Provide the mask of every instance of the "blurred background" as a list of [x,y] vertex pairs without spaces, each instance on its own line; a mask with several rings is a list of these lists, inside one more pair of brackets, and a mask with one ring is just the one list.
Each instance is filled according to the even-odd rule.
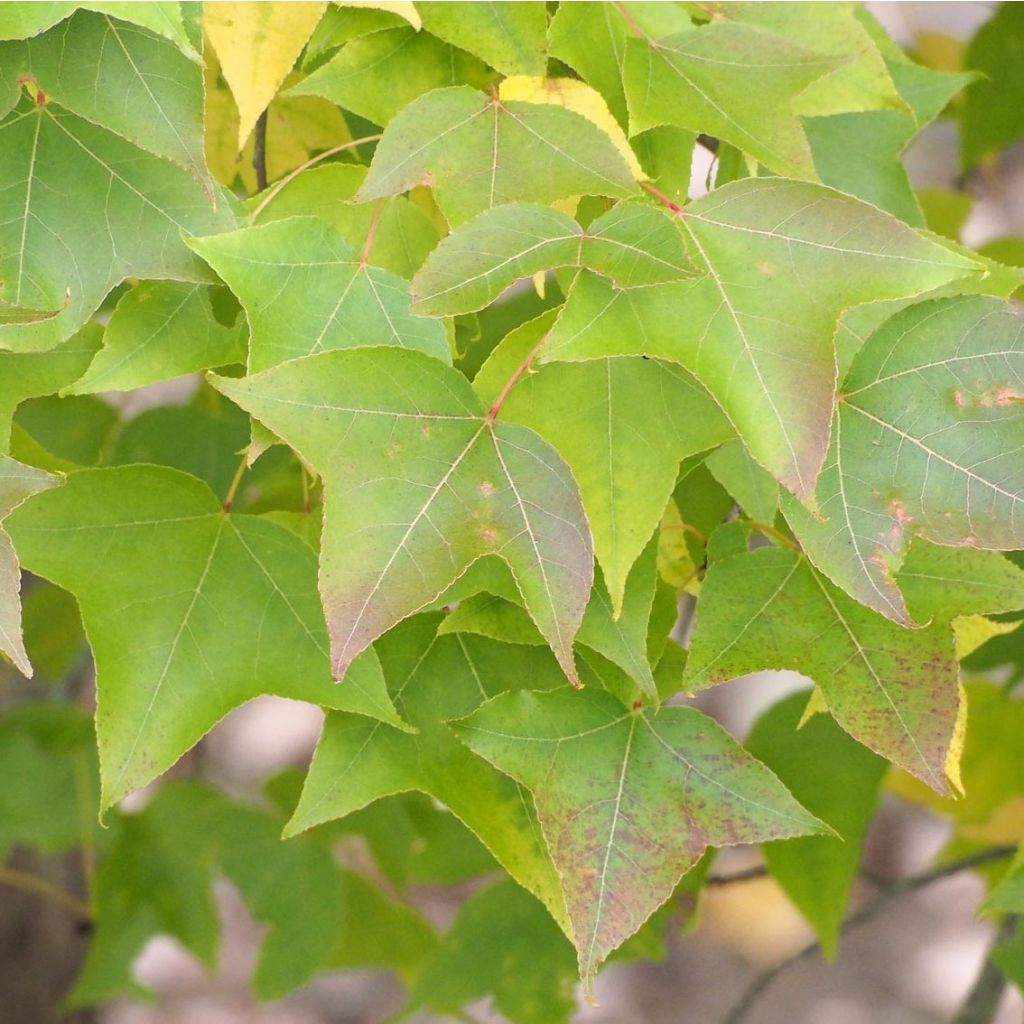
[[[780,973],[759,999],[749,1024],[932,1024],[949,1021],[975,979],[993,939],[993,926],[975,917],[983,886],[972,874],[964,873],[892,902],[876,916],[844,937],[836,962],[828,966],[815,954]],[[752,979],[808,945],[813,934],[772,881],[758,878],[707,890],[693,931],[670,925],[662,961],[609,966],[597,980],[595,1008],[580,1002],[579,1024],[625,1022],[696,1024],[718,1021]],[[220,965],[213,977],[170,938],[152,939],[136,961],[137,979],[157,994],[151,1006],[127,1001],[67,1018],[75,1024],[374,1024],[388,1019],[402,1005],[401,987],[384,972],[348,972],[323,976],[280,1003],[257,1004],[246,991],[262,932],[228,883],[220,883],[218,896],[225,934]],[[1024,142],[1011,145],[964,176],[956,118],[943,117],[924,130],[904,155],[911,182],[945,214],[955,208],[960,239],[974,248],[1000,239],[1012,249],[1024,234]],[[250,795],[277,769],[306,766],[322,721],[318,709],[274,698],[261,698],[234,712],[206,738],[198,755],[203,776],[234,794]],[[0,892],[0,993],[0,1021],[9,1020],[4,1011],[44,977],[51,991],[63,990],[74,975],[86,941],[62,915],[24,894]],[[877,3],[866,6],[900,44],[930,65],[951,71],[963,67],[965,44],[999,7],[993,3]],[[949,837],[948,827],[934,815],[888,795],[868,837],[864,864],[873,874],[890,879],[927,868]],[[761,709],[806,681],[774,672],[736,680],[702,696],[700,704],[741,739]],[[469,888],[414,889],[415,904],[439,927],[448,925]],[[716,874],[739,872],[759,862],[755,850],[725,850],[715,863]],[[1006,993],[997,1024],[1018,1024],[1024,1017],[1024,1003],[1016,992]],[[714,156],[698,146],[693,173],[693,195],[702,191]],[[131,396],[121,412],[134,416],[147,404],[145,394]],[[465,1020],[500,1021],[487,1005],[478,1005]],[[871,898],[875,890],[867,880],[855,895],[854,907]],[[1024,95],[1024,38],[1018,89]],[[177,381],[183,401],[194,385]],[[342,850],[342,856],[360,860],[358,848]],[[46,864],[45,871],[60,876],[61,864]],[[160,403],[172,397],[162,385]],[[421,1014],[414,1022],[441,1019]]]

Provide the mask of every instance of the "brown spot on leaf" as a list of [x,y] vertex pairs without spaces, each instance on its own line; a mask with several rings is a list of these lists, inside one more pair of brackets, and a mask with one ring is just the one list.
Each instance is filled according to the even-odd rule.
[[485,497],[489,497],[494,493],[495,489],[494,485],[489,481],[485,480],[480,483],[479,488],[480,493]]

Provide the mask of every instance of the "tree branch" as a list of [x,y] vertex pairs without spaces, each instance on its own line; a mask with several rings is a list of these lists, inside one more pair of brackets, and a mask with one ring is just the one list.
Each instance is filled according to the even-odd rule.
[[992,952],[1003,943],[1012,939],[1016,932],[1020,919],[1018,915],[1008,913],[1001,923],[989,953],[975,982],[951,1024],[992,1024],[996,1017],[1003,994],[1007,986],[1007,978],[992,958]]
[[256,175],[257,191],[262,192],[267,186],[266,143],[267,119],[267,112],[265,109],[257,120],[255,127],[253,165]]
[[86,921],[90,921],[92,912],[90,907],[87,903],[37,875],[6,866],[0,864],[0,884],[45,897],[82,917]]
[[[1007,845],[990,848],[906,878],[887,881],[877,880],[880,891],[872,901],[846,918],[841,927],[842,935],[870,921],[894,899],[922,889],[966,870],[1012,857],[1017,851],[1016,846]],[[745,1019],[759,998],[779,976],[797,964],[820,952],[821,944],[815,941],[756,977],[738,1000],[722,1019],[722,1024],[738,1024]]]

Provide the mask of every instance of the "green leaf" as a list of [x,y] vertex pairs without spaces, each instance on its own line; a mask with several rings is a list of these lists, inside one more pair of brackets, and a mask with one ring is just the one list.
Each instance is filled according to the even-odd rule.
[[766,4],[736,0],[715,4],[715,11],[730,20],[772,32],[805,49],[835,59],[837,66],[834,70],[811,83],[791,104],[793,111],[805,117],[831,115],[845,112],[884,109],[904,110],[906,106],[891,78],[883,56],[858,18],[858,3],[836,2],[809,6],[780,2]]
[[291,836],[333,818],[343,818],[385,796],[416,790],[438,799],[477,836],[516,881],[539,898],[564,929],[568,928],[558,880],[539,832],[532,804],[524,791],[456,741],[443,721],[467,713],[494,694],[526,685],[559,687],[565,680],[550,654],[543,648],[506,645],[472,635],[435,636],[440,616],[426,614],[406,621],[379,641],[378,647],[389,690],[401,714],[418,728],[417,734],[402,733],[391,727],[347,714],[328,714],[298,807],[285,832]]
[[[652,540],[632,570],[626,585],[624,601],[617,617],[613,613],[611,602],[602,578],[597,576],[577,638],[578,643],[602,655],[627,674],[647,697],[657,704],[658,692],[647,656],[648,629],[655,595],[657,543]],[[502,642],[537,645],[544,643],[543,638],[520,605],[505,598],[483,593],[463,600],[444,620],[438,630],[439,635],[467,632],[480,634]],[[636,692],[632,689],[630,703]]]
[[[0,45],[0,76],[10,81],[33,80],[48,99],[95,124],[114,132],[144,150],[173,161],[190,171],[214,200],[214,187],[205,163],[203,144],[203,84],[201,67],[184,55],[175,45],[137,26],[103,15],[82,11],[41,36],[25,41]],[[111,83],[98,89],[97,82]]]
[[63,392],[67,394],[87,394],[110,390],[125,391],[200,370],[245,361],[246,353],[244,321],[229,328],[218,322],[213,313],[207,286],[178,282],[156,281],[139,283],[121,298],[107,324],[103,337],[103,347],[81,377]]
[[959,615],[987,615],[1024,609],[1024,571],[998,553],[971,548],[943,547],[915,538],[897,575],[897,581],[911,616],[917,621],[927,621],[933,618],[948,621]]
[[287,95],[319,95],[379,125],[385,125],[405,107],[422,94],[438,88],[461,85],[484,88],[491,77],[483,63],[470,54],[446,44],[429,34],[405,25],[364,35],[349,42],[330,60],[287,91]]
[[[214,208],[200,185],[185,170],[142,151],[117,136],[49,103],[37,108],[27,97],[0,125],[0,179],[13,183],[0,197],[0,277],[6,281],[5,298],[17,305],[56,309],[68,296],[66,308],[55,318],[38,324],[0,327],[0,347],[23,350],[49,349],[73,334],[90,317],[110,289],[126,277],[204,280],[203,267],[178,238],[180,229],[197,235],[233,227],[234,217],[226,196]],[[67,191],[75,192],[75,217],[68,217]]]
[[[402,725],[386,694],[374,654],[364,656],[343,688],[331,683],[325,631],[315,583],[315,555],[302,541],[280,526],[252,516],[226,515],[207,485],[178,471],[159,467],[133,466],[76,472],[61,489],[35,499],[7,521],[26,567],[76,594],[97,665],[98,692],[97,735],[100,750],[103,810],[165,771],[232,708],[260,694],[269,693],[355,711]],[[97,551],[103,551],[104,573],[96,573]],[[161,567],[157,574],[144,568],[150,562]]]
[[562,882],[581,974],[588,989],[601,963],[669,897],[682,875],[696,863],[707,847],[787,837],[817,831],[822,824],[798,804],[772,773],[744,752],[721,727],[692,708],[665,707],[656,715],[629,712],[610,694],[561,688],[546,693],[524,692],[501,695],[452,725],[460,740],[532,791],[543,832]]
[[808,693],[804,691],[783,699],[758,718],[746,742],[747,749],[774,771],[803,806],[829,824],[835,831],[835,836],[808,836],[764,845],[763,851],[769,870],[814,928],[829,959],[835,954],[852,887],[858,872],[866,831],[875,813],[887,763],[845,735],[828,715],[819,714],[800,724]]
[[520,888],[507,881],[501,881],[471,896],[460,908],[457,917],[415,979],[410,995],[409,1008],[428,1007],[435,1012],[456,1015],[464,1005],[489,996],[497,1010],[512,1024],[568,1024],[574,1008],[575,960],[570,944],[539,903]]
[[675,484],[681,460],[729,438],[733,431],[719,408],[690,374],[671,364],[637,358],[607,358],[572,364],[547,364],[515,385],[502,409],[502,417],[528,426],[545,438],[565,459],[576,479],[594,538],[595,552],[604,572],[615,615],[619,614],[627,575],[659,522]]
[[68,17],[80,8],[106,14],[149,30],[175,43],[184,54],[198,63],[201,59],[190,40],[183,21],[181,5],[177,0],[161,0],[157,2],[114,0],[110,2],[90,2],[82,4],[49,0],[46,2],[18,2],[4,3],[0,9],[0,39],[22,39],[36,36]]
[[187,243],[226,281],[246,311],[251,330],[249,367],[254,372],[303,355],[355,346],[394,345],[421,351],[450,363],[449,344],[442,324],[410,313],[409,283],[360,259],[340,233],[317,218],[307,217],[290,218],[204,238],[190,238]]
[[254,217],[264,223],[289,217],[315,215],[335,228],[355,251],[363,251],[372,226],[374,231],[366,257],[368,263],[408,279],[412,277],[439,240],[438,228],[427,214],[405,196],[397,196],[371,204],[354,203],[352,198],[365,177],[366,168],[360,165],[333,163],[311,168],[295,178],[273,195],[273,200],[264,208],[262,194],[250,199]]
[[178,781],[162,788],[141,813],[114,819],[115,840],[99,865],[95,886],[96,929],[85,965],[69,1000],[74,1006],[91,1005],[121,994],[146,995],[133,980],[132,963],[146,940],[160,932],[175,937],[210,970],[215,964],[219,935],[218,918],[212,895],[215,872],[223,872],[236,885],[254,917],[269,926],[251,982],[259,998],[276,998],[306,981],[325,962],[342,925],[347,885],[328,850],[305,840],[282,843],[277,819],[263,811],[230,801],[220,793],[197,784]]
[[572,644],[590,592],[594,554],[574,479],[556,452],[530,429],[486,417],[466,379],[439,361],[408,350],[378,348],[326,353],[292,362],[240,380],[214,377],[212,383],[295,449],[325,478],[326,510],[320,578],[331,638],[333,671],[341,679],[352,658],[400,620],[430,604],[477,559],[493,552],[509,563],[528,610],[570,679],[575,679]]
[[486,210],[442,240],[412,281],[416,312],[437,317],[481,310],[517,280],[556,267],[585,267],[608,277],[616,288],[627,288],[678,281],[696,276],[697,271],[686,251],[682,235],[672,219],[643,203],[619,203],[584,229],[566,214],[548,207],[525,204],[511,204]]
[[543,75],[546,68],[546,40],[547,18],[544,6],[530,2],[513,2],[497,4],[470,0],[455,7],[449,3],[419,2],[416,8],[426,29],[433,34],[481,58],[504,75]]
[[722,19],[703,27],[667,36],[656,41],[632,37],[626,40],[623,82],[628,103],[631,135],[664,124],[708,134],[733,144],[776,173],[814,179],[812,155],[794,102],[812,82],[834,71],[841,62],[788,41],[782,37],[739,22]]
[[0,453],[9,451],[12,419],[16,409],[23,401],[56,393],[76,381],[88,367],[102,342],[103,330],[98,324],[90,323],[61,345],[49,351],[36,353],[17,353],[0,351]]
[[119,413],[109,404],[92,396],[46,396],[23,402],[15,415],[12,452],[16,458],[53,471],[65,472],[99,463],[118,425]]
[[[818,174],[824,183],[881,207],[916,227],[924,224],[921,209],[902,161],[902,154],[915,136],[940,113],[953,96],[973,79],[969,74],[941,72],[906,61],[892,59],[888,66],[908,109],[888,109],[810,118],[805,123]],[[849,158],[852,149],[858,153],[856,161]]]
[[778,507],[779,489],[774,479],[753,460],[741,441],[734,439],[723,444],[708,457],[706,464],[711,473],[736,500],[748,517],[770,525],[774,522]]
[[1019,52],[1024,40],[1024,11],[1014,4],[1004,4],[983,23],[971,40],[964,55],[965,66],[981,73],[968,88],[961,120],[961,156],[964,167],[968,169],[977,162],[1020,138],[1024,133],[1019,113],[1024,100],[1024,85],[1019,74]]
[[6,784],[0,794],[0,862],[4,861],[15,844],[29,846],[53,854],[92,842],[95,823],[94,791],[97,785],[96,759],[91,719],[87,713],[69,704],[52,702],[27,704],[8,711],[0,719],[0,757],[3,761]]
[[415,100],[389,123],[378,145],[368,175],[356,198],[362,202],[405,192],[417,185],[429,184],[445,217],[454,227],[493,206],[519,201],[545,203],[583,193],[625,198],[635,194],[636,188],[630,168],[609,137],[583,116],[555,105],[513,101],[503,102],[464,86],[435,90]]
[[627,2],[619,9],[610,3],[574,2],[559,5],[551,21],[549,32],[551,54],[577,71],[585,81],[602,94],[615,117],[624,128],[628,122],[627,104],[623,83],[623,70],[627,40],[631,34],[629,26],[621,10],[625,10],[636,25],[649,36],[656,39],[691,28],[691,23],[686,13],[673,4]]
[[824,520],[820,522],[790,499],[783,502],[786,516],[812,561],[851,596],[902,624],[911,623],[894,577],[914,534],[939,544],[1008,550],[1024,546],[1024,465],[1020,457],[1024,425],[1024,352],[1017,313],[1000,300],[983,297],[961,297],[918,304],[893,317],[861,348],[844,383],[833,424],[829,455],[819,481],[817,498]]
[[799,672],[818,684],[836,721],[858,741],[918,777],[941,794],[948,791],[946,761],[955,730],[959,705],[958,674],[948,623],[917,630],[906,630],[852,601],[818,574],[799,553],[782,549],[764,548],[714,561],[701,588],[684,683],[692,691],[754,671],[788,669]]
[[[0,524],[0,653],[8,657],[23,675],[31,677],[32,671],[22,638],[20,588],[21,578],[17,554],[6,531]],[[59,478],[32,466],[24,465],[5,455],[0,454],[0,523],[15,509],[34,494],[58,486],[61,482]]]
[[618,290],[591,274],[580,274],[540,357],[544,360],[578,360],[610,355],[640,354],[676,360],[693,372],[724,408],[755,459],[800,498],[811,500],[815,479],[826,453],[836,382],[833,338],[840,315],[847,307],[885,297],[912,296],[975,271],[974,262],[942,248],[875,208],[822,186],[779,179],[745,179],[726,186],[687,207],[680,221],[704,276],[682,284]]

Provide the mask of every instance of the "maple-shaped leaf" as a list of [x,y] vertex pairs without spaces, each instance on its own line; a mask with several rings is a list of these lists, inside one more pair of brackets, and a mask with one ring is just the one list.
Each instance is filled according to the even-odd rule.
[[352,659],[395,623],[430,604],[477,559],[494,553],[509,563],[528,610],[571,680],[576,678],[571,646],[589,596],[593,573],[593,551],[576,484],[557,452],[531,430],[487,416],[466,379],[457,371],[415,351],[390,348],[356,348],[298,359],[243,379],[212,378],[212,384],[294,448],[325,480],[325,526],[322,540],[320,582],[331,638],[333,671],[340,680]]
[[[0,44],[0,77],[14,81],[33,80],[45,96],[68,110],[118,134],[146,151],[173,161],[188,169],[213,197],[213,185],[205,165],[203,145],[203,80],[201,67],[187,57],[171,42],[137,26],[107,15],[81,11],[45,33],[23,42]],[[99,82],[116,83],[116,88],[96,88]]]
[[835,70],[841,61],[806,48],[777,35],[739,22],[721,19],[701,28],[688,30],[657,40],[630,38],[626,41],[623,81],[629,110],[631,135],[664,124],[707,133],[735,146],[778,174],[814,179],[815,173],[810,149],[795,101],[813,81]]
[[412,281],[416,311],[436,317],[481,310],[518,279],[557,267],[585,267],[609,278],[615,286],[625,288],[666,283],[694,277],[697,273],[675,220],[645,203],[619,203],[584,229],[573,219],[556,209],[530,204],[509,204],[485,211],[441,240]]
[[500,643],[473,635],[435,636],[442,617],[437,613],[417,616],[402,623],[379,641],[378,650],[390,693],[402,716],[418,729],[412,734],[350,714],[328,714],[297,808],[284,833],[290,836],[332,819],[342,818],[388,795],[420,790],[440,801],[471,830],[518,883],[539,898],[566,931],[564,899],[527,793],[457,741],[443,722],[468,713],[494,694],[528,685],[540,688],[564,685],[564,675],[545,648]]
[[20,463],[6,455],[0,454],[0,653],[6,655],[25,676],[32,676],[32,669],[24,645],[21,626],[20,572],[17,554],[2,524],[4,519],[16,508],[32,495],[60,484],[60,478],[37,468]]
[[789,500],[783,508],[804,549],[821,571],[859,601],[904,625],[911,622],[894,576],[915,533],[940,545],[1009,550],[1024,547],[1024,344],[1018,312],[997,298],[967,296],[916,304],[888,321],[860,350],[844,382],[834,419],[828,459],[818,481],[817,498],[823,519],[817,519]]
[[836,380],[833,338],[841,312],[855,304],[917,294],[979,270],[978,264],[933,242],[878,209],[818,184],[774,178],[738,180],[687,206],[679,220],[702,276],[689,282],[636,289],[616,289],[593,273],[580,273],[540,358],[544,360],[577,360],[611,355],[642,354],[676,360],[691,370],[716,398],[757,460],[800,498],[809,500],[827,449]]
[[556,105],[501,100],[464,86],[435,90],[413,101],[389,123],[376,150],[367,177],[356,198],[365,201],[402,193],[418,185],[429,184],[445,217],[454,227],[490,207],[518,201],[545,203],[575,195],[592,194],[626,199],[637,192],[631,169],[610,138],[585,117]]
[[912,773],[938,792],[948,792],[946,764],[960,705],[957,668],[949,623],[941,622],[924,629],[907,631],[850,599],[816,571],[800,553],[766,547],[714,560],[702,585],[684,679],[687,690],[699,690],[753,671],[787,669],[803,674],[818,685],[835,720],[858,741]]
[[[316,555],[289,530],[254,515],[227,515],[205,483],[178,471],[151,465],[75,472],[64,487],[32,500],[7,520],[25,567],[72,592],[77,597],[97,666],[97,736],[100,749],[103,809],[165,771],[232,708],[264,692],[352,710],[402,725],[386,693],[374,654],[368,653],[353,670],[345,687],[332,686],[326,633],[316,587]],[[100,556],[105,571],[95,571]]]
[[655,714],[628,711],[611,695],[590,689],[576,692],[567,687],[547,692],[525,691],[500,695],[450,726],[467,746],[529,789],[564,892],[581,974],[587,988],[607,955],[641,927],[709,847],[811,834],[828,828],[802,808],[769,770],[747,754],[717,723],[691,708],[668,707]]
[[10,446],[12,419],[14,412],[23,401],[54,394],[76,381],[88,367],[102,343],[103,329],[99,324],[89,323],[60,346],[44,352],[12,352],[0,351],[0,453],[7,452]]
[[192,60],[200,64],[202,59],[194,47],[185,26],[180,3],[176,0],[162,0],[158,3],[93,0],[85,3],[66,2],[66,0],[49,0],[49,2],[11,2],[0,5],[0,39],[23,39],[36,36],[67,18],[80,8],[112,16],[146,29],[171,41]]
[[407,196],[396,196],[373,203],[356,203],[352,199],[365,177],[367,167],[355,164],[329,163],[310,168],[279,188],[252,197],[246,204],[251,210],[251,220],[266,223],[288,217],[313,215],[333,226],[366,261],[407,279],[411,278],[440,238],[437,224]]
[[[0,347],[25,350],[47,350],[74,333],[89,317],[112,287],[127,277],[204,281],[209,273],[181,241],[179,231],[200,234],[233,228],[235,219],[226,195],[213,207],[201,185],[182,168],[144,152],[118,136],[49,103],[39,107],[27,98],[0,125],[0,178],[9,183],[0,196],[0,277],[4,282],[4,298],[12,304],[44,309],[67,305],[59,315],[42,323],[0,327]],[[68,192],[75,194],[75,216],[68,218]]]
[[222,73],[235,99],[239,114],[237,149],[241,150],[260,116],[266,109],[289,73],[327,6],[324,2],[220,2],[203,8],[203,28],[218,59]]
[[513,2],[497,4],[470,0],[457,6],[444,2],[421,2],[416,6],[424,27],[431,33],[458,47],[477,55],[504,75],[542,75],[546,66],[546,41],[547,17],[545,7],[531,2]]
[[87,394],[110,390],[126,391],[200,370],[244,361],[246,354],[246,330],[242,318],[233,326],[224,326],[214,316],[208,286],[181,282],[156,281],[139,283],[121,298],[111,315],[103,334],[103,347],[80,378],[63,391],[67,394]]
[[595,552],[603,570],[616,617],[620,611],[627,574],[661,519],[676,481],[681,460],[728,439],[733,433],[728,420],[703,388],[683,368],[661,361],[617,356],[572,364],[548,364],[519,381],[502,407],[502,417],[531,427],[557,449],[569,466],[577,482],[594,538]]
[[452,361],[444,327],[439,321],[411,315],[408,282],[361,259],[339,232],[316,217],[290,217],[209,237],[188,239],[188,243],[223,278],[245,308],[251,330],[249,366],[254,372],[296,357],[348,347],[393,345],[421,351],[446,362]]
[[426,32],[417,31],[407,25],[366,34],[347,43],[335,56],[288,90],[288,95],[320,95],[378,125],[385,125],[406,106],[421,95],[434,89],[459,85],[486,86],[493,76],[477,57],[447,44]]

